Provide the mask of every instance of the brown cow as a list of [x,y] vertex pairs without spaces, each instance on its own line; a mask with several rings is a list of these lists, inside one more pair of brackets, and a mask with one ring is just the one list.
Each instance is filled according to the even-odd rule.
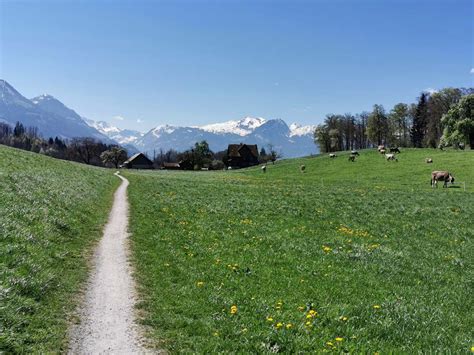
[[454,183],[454,177],[447,171],[433,171],[431,175],[431,186],[433,187],[437,187],[437,183],[438,181],[442,181],[444,182],[443,187],[447,187],[447,183],[449,182]]

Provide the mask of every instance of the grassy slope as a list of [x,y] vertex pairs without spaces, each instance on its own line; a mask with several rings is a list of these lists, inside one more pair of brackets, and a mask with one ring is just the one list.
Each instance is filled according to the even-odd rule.
[[[473,274],[474,152],[440,152],[425,150],[405,150],[398,163],[385,161],[375,152],[364,152],[356,163],[349,163],[345,156],[332,160],[322,157],[283,161],[263,173],[257,168],[239,171],[199,173],[171,172],[129,173],[133,248],[146,322],[159,346],[174,351],[294,351],[298,350],[403,351],[411,352],[432,350],[465,352],[473,346],[474,313],[472,308]],[[457,181],[466,181],[467,191],[457,188],[431,190],[429,184],[430,170],[443,168],[451,170]],[[436,163],[429,165],[424,163],[425,156],[431,156]],[[298,172],[301,162],[308,168],[305,174]],[[312,308],[319,313],[316,317],[307,316]],[[231,314],[232,305],[237,306],[237,314]]]
[[67,336],[67,314],[73,307],[76,301],[75,294],[87,271],[85,254],[94,241],[101,235],[101,229],[107,218],[114,191],[120,181],[107,170],[52,159],[36,154],[0,146],[0,325],[0,352],[41,352],[58,351],[64,346]]

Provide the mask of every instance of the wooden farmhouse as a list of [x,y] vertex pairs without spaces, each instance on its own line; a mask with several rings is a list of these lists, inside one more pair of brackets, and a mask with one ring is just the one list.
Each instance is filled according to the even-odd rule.
[[259,157],[257,145],[244,144],[240,144],[230,144],[227,151],[228,159],[228,166],[235,168],[244,168],[260,164],[258,160]]
[[124,162],[122,166],[123,168],[136,169],[153,169],[153,163],[145,154],[141,153],[137,153]]

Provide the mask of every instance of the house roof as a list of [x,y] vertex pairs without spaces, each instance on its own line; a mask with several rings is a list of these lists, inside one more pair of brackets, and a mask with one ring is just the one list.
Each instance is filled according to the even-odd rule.
[[151,164],[152,164],[152,161],[144,154],[140,152],[135,154],[125,161],[124,164],[127,164],[134,161],[136,159],[142,156],[144,158]]
[[168,168],[180,168],[180,164],[178,163],[173,163],[165,162],[161,165],[163,165],[163,167]]
[[243,144],[229,144],[228,149],[228,156],[231,157],[241,157],[240,151],[245,147],[246,147],[251,154],[257,158],[258,158],[258,150],[257,145]]

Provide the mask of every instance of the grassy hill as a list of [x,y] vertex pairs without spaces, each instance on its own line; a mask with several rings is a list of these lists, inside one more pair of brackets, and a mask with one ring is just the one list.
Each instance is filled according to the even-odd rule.
[[114,191],[120,181],[107,170],[54,159],[0,145],[0,331],[0,353],[57,352],[62,349],[67,338],[67,316],[78,300],[77,292],[87,273],[86,256],[91,247],[101,234],[101,229],[108,215]]
[[[331,160],[326,156],[282,161],[269,166],[265,175],[259,168],[222,172],[126,172],[130,182],[131,221],[133,252],[142,300],[141,307],[152,338],[156,340],[158,346],[172,351],[291,352],[301,351],[414,352],[468,352],[474,344],[473,279],[474,153],[470,151],[407,150],[400,153],[398,162],[387,162],[375,151],[363,151],[355,163],[347,162],[347,154]],[[430,172],[436,169],[450,170],[457,182],[448,189],[429,187]],[[300,173],[299,164],[306,165],[306,173]],[[433,158],[434,164],[424,163],[426,157]]]

